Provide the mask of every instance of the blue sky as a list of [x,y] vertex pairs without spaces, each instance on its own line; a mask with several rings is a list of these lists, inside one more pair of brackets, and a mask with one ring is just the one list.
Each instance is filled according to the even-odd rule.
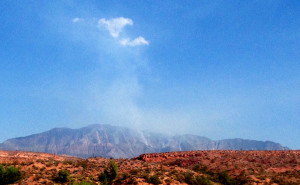
[[162,1],[158,0],[144,1],[133,0],[123,1],[108,1],[92,0],[88,1],[64,0],[43,1],[27,0],[2,0],[0,4],[0,52],[0,120],[1,132],[0,141],[19,136],[23,136],[48,130],[54,127],[66,127],[77,128],[96,123],[112,124],[173,134],[189,133],[205,136],[214,139],[239,138],[275,141],[294,149],[300,149],[300,2],[295,0],[266,0],[228,1],[218,0]]

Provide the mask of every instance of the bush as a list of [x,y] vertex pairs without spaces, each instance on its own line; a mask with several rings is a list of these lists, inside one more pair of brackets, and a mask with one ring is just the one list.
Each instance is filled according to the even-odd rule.
[[212,184],[210,180],[207,178],[203,176],[196,176],[196,177],[192,174],[194,173],[189,172],[185,172],[183,175],[183,177],[182,181],[190,185],[210,185]]
[[232,178],[229,176],[227,171],[222,171],[224,172],[216,173],[214,176],[213,180],[220,183],[224,185],[243,185],[247,183],[249,179],[247,177],[243,176],[242,175],[235,178]]
[[83,181],[81,182],[76,182],[71,185],[92,185],[92,183]]
[[146,180],[147,183],[149,181],[149,177],[150,178],[148,173],[144,173],[143,175],[142,173],[142,177]]
[[149,183],[156,185],[158,185],[162,183],[158,176],[156,175],[152,175],[154,176],[150,176],[148,182]]
[[217,174],[217,181],[221,183],[221,184],[228,185],[233,185],[233,184],[232,180],[228,174],[228,173],[227,171],[223,171],[223,172]]
[[108,171],[107,170],[103,170],[105,171],[99,175],[99,180],[101,183],[101,185],[108,185]]
[[138,175],[141,171],[141,169],[132,169],[131,171],[130,169],[130,174],[133,175]]
[[175,178],[177,178],[175,179],[181,183],[185,182],[185,178],[183,174],[179,173],[177,174],[176,174]]
[[2,185],[11,184],[16,182],[20,180],[21,178],[21,173],[18,168],[16,168],[12,166],[6,168],[1,165],[0,166],[0,184]]
[[201,173],[207,174],[211,176],[214,175],[214,172],[210,171],[207,166],[203,165],[200,165],[198,164],[194,166],[193,165],[192,170],[196,172]]
[[295,185],[299,184],[295,182],[286,181],[277,177],[273,179],[272,180],[271,182],[281,185]]
[[111,184],[114,179],[118,176],[118,167],[116,163],[112,161],[111,161],[108,168],[104,170],[104,172],[99,175],[99,181],[100,181],[102,185]]
[[189,172],[185,172],[187,173],[184,173],[184,182],[188,183],[186,184],[191,184],[191,185],[195,184],[195,180],[193,174]]
[[109,177],[112,181],[113,180],[118,176],[118,167],[116,163],[112,161],[111,160],[109,167]]
[[195,179],[197,185],[211,185],[212,184],[210,180],[209,179],[202,176],[196,176]]
[[66,170],[60,170],[57,175],[53,178],[53,181],[59,183],[64,183],[69,181],[70,179],[70,172]]
[[234,184],[237,185],[243,185],[248,183],[249,182],[249,178],[243,175],[241,175],[237,177],[234,179]]

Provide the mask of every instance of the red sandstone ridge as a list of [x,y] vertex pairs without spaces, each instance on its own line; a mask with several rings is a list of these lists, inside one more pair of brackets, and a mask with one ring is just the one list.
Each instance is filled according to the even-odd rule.
[[203,151],[189,151],[187,152],[173,152],[157,153],[153,153],[143,154],[133,159],[135,159],[142,160],[146,162],[162,162],[170,159],[183,158],[190,158],[201,157],[201,155],[205,152]]
[[[179,167],[192,170],[195,168],[201,171],[209,171],[218,172],[227,171],[232,177],[246,176],[253,180],[250,180],[257,183],[255,184],[262,184],[269,181],[269,180],[278,178],[282,180],[280,181],[273,180],[279,184],[287,182],[294,184],[300,184],[300,150],[274,151],[245,151],[223,150],[213,150],[209,151],[195,151],[177,152],[155,153],[144,154],[135,158],[135,160],[140,160],[149,163],[158,163],[162,165]],[[258,179],[266,179],[260,182]],[[294,182],[289,180],[294,178]]]
[[74,157],[65,155],[57,155],[46,153],[31,152],[23,151],[1,151],[0,149],[0,163],[11,163],[22,162],[26,162],[38,159],[43,160],[48,160],[50,159],[59,161],[70,160],[79,159]]
[[143,154],[133,159],[142,160],[148,162],[162,162],[170,160],[178,159],[182,159],[182,158],[186,159],[191,158],[196,159],[196,158],[200,160],[203,159],[208,156],[218,158],[226,158],[230,157],[235,158],[253,158],[252,161],[256,158],[258,159],[267,158],[267,159],[271,158],[274,160],[281,160],[286,158],[293,159],[300,158],[300,150],[275,151],[247,151],[227,150],[206,150],[202,151],[189,151],[175,152],[155,153],[151,153]]
[[253,170],[267,169],[273,171],[281,171],[300,170],[300,150],[278,151],[241,151],[219,150],[215,151],[198,151],[176,152],[157,153],[143,154],[135,158],[137,160],[141,160],[147,162],[152,162],[166,164],[171,165],[186,166],[190,166],[194,164],[199,164],[207,166],[212,169],[219,170],[232,170],[233,173],[238,173],[242,170],[239,169],[253,168]]

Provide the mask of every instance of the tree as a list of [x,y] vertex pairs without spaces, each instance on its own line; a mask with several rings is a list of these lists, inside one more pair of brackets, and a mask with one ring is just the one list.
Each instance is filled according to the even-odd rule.
[[10,166],[6,168],[1,165],[0,166],[0,184],[2,185],[11,184],[16,182],[20,180],[21,178],[21,173],[18,168],[16,168],[12,166]]
[[104,170],[104,172],[99,175],[99,180],[101,183],[103,185],[111,184],[114,179],[118,176],[118,168],[117,164],[113,161],[112,160],[109,164],[108,168]]
[[107,170],[103,170],[105,171],[99,175],[99,180],[101,183],[101,185],[108,185],[108,171]]
[[113,161],[111,161],[109,167],[110,174],[109,175],[109,179],[114,180],[118,175],[118,168],[117,164]]
[[69,181],[70,179],[70,172],[67,170],[60,170],[57,175],[53,178],[53,181],[59,183],[64,183]]

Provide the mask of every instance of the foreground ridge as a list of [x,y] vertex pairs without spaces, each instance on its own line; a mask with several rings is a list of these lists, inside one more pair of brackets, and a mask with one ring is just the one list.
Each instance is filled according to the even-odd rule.
[[266,157],[270,156],[278,158],[278,160],[284,156],[300,156],[300,150],[277,150],[279,151],[271,150],[250,150],[246,151],[238,150],[200,150],[198,151],[184,151],[172,152],[152,153],[142,154],[137,157],[133,158],[133,159],[146,161],[149,162],[161,162],[166,161],[171,159],[182,158],[200,158],[208,154],[209,153],[213,153],[217,156],[219,157],[223,157],[223,155],[235,155],[239,154],[240,155],[244,154],[247,157],[251,156],[260,158],[261,157]]
[[55,184],[57,175],[60,173],[66,176],[66,183],[74,185],[81,183],[87,185],[101,185],[100,174],[108,170],[109,172],[109,166],[113,164],[117,173],[111,181],[111,184],[162,184],[166,185],[185,184],[226,184],[230,183],[241,184],[270,184],[274,185],[289,184],[295,185],[300,183],[300,150],[276,151],[243,151],[221,150],[206,150],[204,151],[188,151],[153,153],[143,154],[131,159],[121,159],[95,158],[82,159],[63,155],[58,155],[43,153],[16,151],[0,151],[0,164],[7,167],[12,165],[20,170],[23,175],[21,180],[19,180],[18,184],[47,184],[45,185]]

